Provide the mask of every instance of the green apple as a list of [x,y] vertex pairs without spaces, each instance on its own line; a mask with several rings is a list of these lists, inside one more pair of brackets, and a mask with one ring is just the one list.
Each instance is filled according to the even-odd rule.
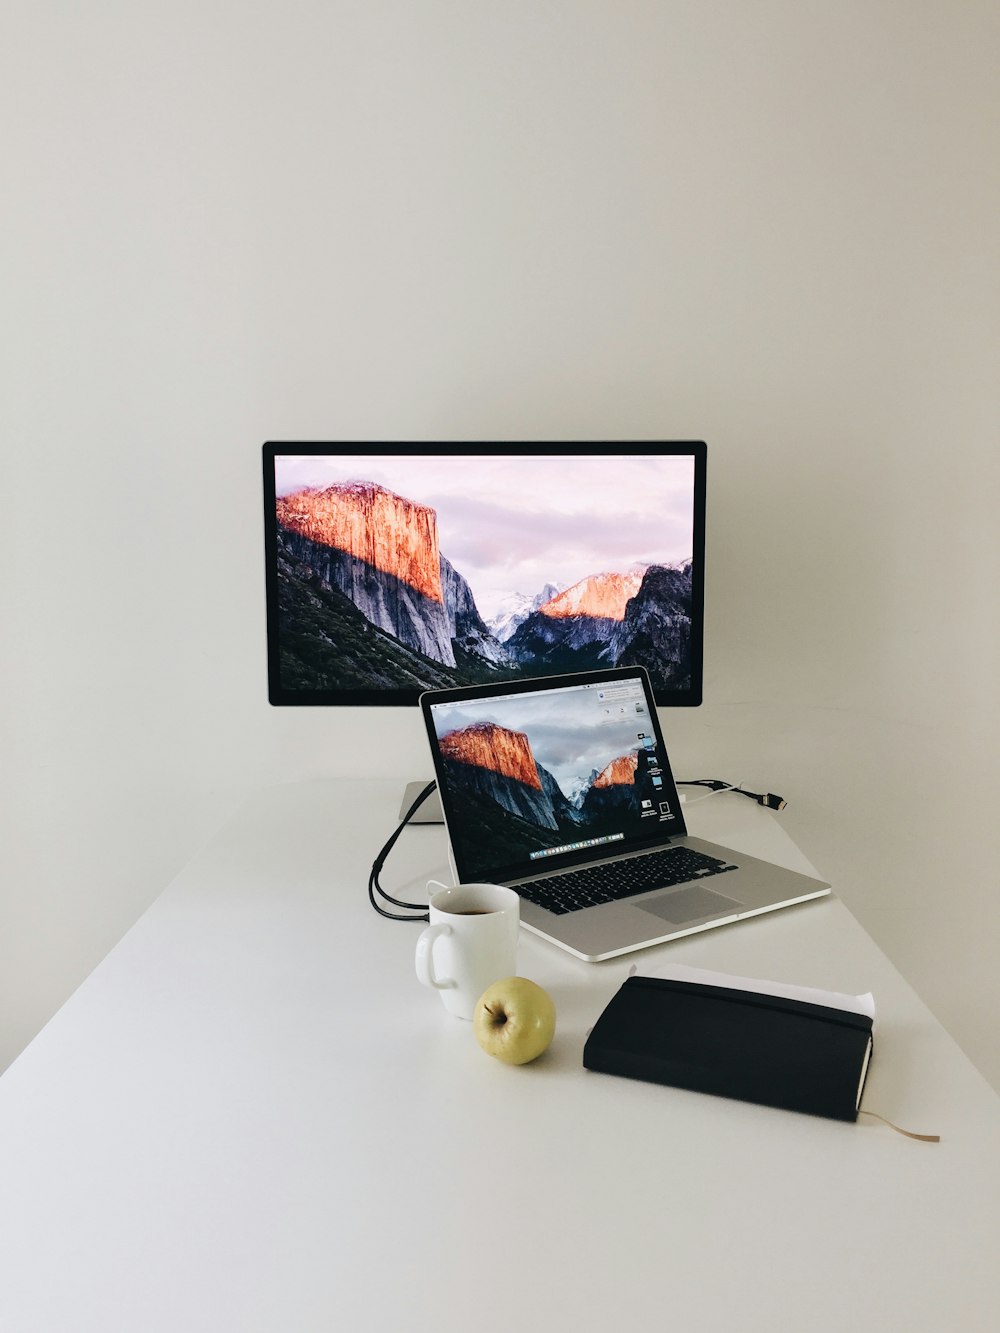
[[547,992],[531,980],[521,977],[508,977],[492,984],[478,1000],[473,1017],[473,1025],[478,1042],[486,1052],[508,1064],[525,1064],[535,1059],[549,1046],[555,1030],[556,1014],[555,1005]]

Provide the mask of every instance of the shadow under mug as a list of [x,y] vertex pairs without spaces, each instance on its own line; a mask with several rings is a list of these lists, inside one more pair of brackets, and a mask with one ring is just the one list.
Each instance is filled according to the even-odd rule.
[[418,940],[415,959],[417,978],[425,985],[437,990],[446,1009],[460,1018],[471,1020],[479,997],[495,981],[515,974],[519,917],[519,898],[515,890],[489,883],[471,883],[448,887],[431,880],[427,889],[436,889],[429,898],[429,923]]

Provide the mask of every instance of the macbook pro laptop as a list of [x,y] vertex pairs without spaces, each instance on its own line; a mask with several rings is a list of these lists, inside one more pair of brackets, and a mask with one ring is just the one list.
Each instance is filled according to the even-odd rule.
[[643,668],[623,668],[428,692],[420,696],[450,845],[452,868],[458,882],[494,882],[514,888],[521,897],[521,924],[585,961],[597,961],[828,894],[827,883],[687,835],[682,808],[661,733],[649,678]]

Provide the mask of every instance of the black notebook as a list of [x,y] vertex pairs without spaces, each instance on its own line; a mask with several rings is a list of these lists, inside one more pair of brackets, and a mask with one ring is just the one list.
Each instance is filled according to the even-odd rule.
[[856,1120],[872,1048],[872,1016],[790,997],[681,980],[634,976],[625,981],[603,1012],[584,1046],[583,1065],[593,1070],[849,1121]]

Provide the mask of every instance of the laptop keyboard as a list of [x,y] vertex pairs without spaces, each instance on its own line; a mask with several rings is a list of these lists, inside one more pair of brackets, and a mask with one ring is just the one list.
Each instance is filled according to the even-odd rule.
[[684,847],[662,850],[557,875],[514,886],[522,898],[555,914],[563,914],[630,897],[649,891],[701,880],[735,869],[733,864]]

